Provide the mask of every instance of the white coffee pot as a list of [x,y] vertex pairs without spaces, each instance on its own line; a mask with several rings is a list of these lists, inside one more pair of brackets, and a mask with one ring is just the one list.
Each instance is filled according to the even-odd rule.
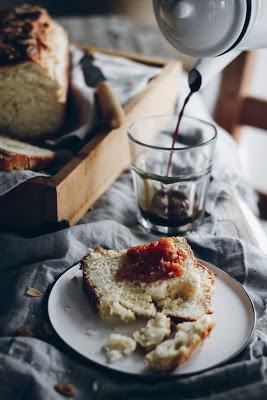
[[202,87],[215,75],[234,59],[241,51],[259,48],[267,47],[267,0],[153,0],[155,15],[159,26],[163,34],[173,47],[181,52],[200,59],[189,74],[189,85],[192,91],[197,91]]

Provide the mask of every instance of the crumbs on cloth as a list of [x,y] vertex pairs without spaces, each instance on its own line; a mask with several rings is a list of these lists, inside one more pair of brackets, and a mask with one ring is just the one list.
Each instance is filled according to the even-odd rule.
[[31,297],[40,297],[44,294],[42,292],[37,289],[30,287],[28,287],[25,293],[27,295]]
[[69,398],[74,397],[75,393],[75,386],[72,384],[62,383],[58,383],[54,385],[54,389],[59,393],[65,397]]

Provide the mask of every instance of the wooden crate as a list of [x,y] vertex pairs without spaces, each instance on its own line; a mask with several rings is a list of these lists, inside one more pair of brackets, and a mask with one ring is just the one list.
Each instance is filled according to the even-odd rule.
[[100,132],[83,147],[75,156],[52,177],[38,177],[25,182],[0,198],[0,227],[13,230],[28,232],[40,232],[49,231],[76,224],[86,212],[114,181],[130,164],[130,158],[127,135],[127,127],[134,121],[147,116],[163,114],[173,114],[179,86],[179,81],[181,70],[181,64],[176,61],[149,57],[121,52],[102,49],[96,49],[108,54],[119,55],[146,64],[163,68],[162,74],[151,80],[145,89],[127,104],[125,111],[126,115],[125,122],[120,128],[104,133]]

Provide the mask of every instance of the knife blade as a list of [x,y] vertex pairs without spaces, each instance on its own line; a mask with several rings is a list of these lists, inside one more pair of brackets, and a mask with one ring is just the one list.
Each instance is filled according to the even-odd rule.
[[109,127],[113,129],[119,128],[123,123],[125,118],[125,114],[123,109],[114,92],[111,86],[107,81],[100,68],[99,68],[93,64],[93,58],[90,54],[85,54],[82,58],[80,62],[83,71],[86,84],[91,87],[95,87],[102,117],[106,123],[108,123]]

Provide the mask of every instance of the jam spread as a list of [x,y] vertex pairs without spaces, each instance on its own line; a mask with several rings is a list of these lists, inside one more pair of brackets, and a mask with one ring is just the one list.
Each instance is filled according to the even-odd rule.
[[163,279],[169,279],[181,275],[183,271],[182,264],[186,258],[185,252],[181,249],[176,249],[173,239],[169,238],[160,238],[158,241],[151,243],[129,248],[127,251],[127,256],[126,261],[117,272],[117,279],[122,280],[139,281],[148,283]]

